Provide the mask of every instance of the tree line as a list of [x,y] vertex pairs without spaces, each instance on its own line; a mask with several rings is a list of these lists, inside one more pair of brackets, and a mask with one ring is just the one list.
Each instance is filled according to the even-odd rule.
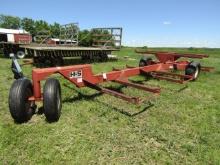
[[34,20],[30,18],[24,17],[25,18],[21,18],[14,16],[4,15],[0,15],[0,27],[10,29],[23,29],[29,32],[30,32],[31,35],[36,36],[39,31],[41,31],[45,30],[46,31],[50,31],[53,37],[58,37],[60,29],[60,24],[55,22],[56,23],[50,24],[43,20]]
[[[59,23],[55,22],[53,24],[49,24],[49,23],[43,20],[35,20],[26,17],[22,18],[15,16],[5,15],[1,14],[0,17],[0,26],[1,28],[14,29],[23,29],[27,31],[34,37],[40,32],[42,31],[46,31],[50,32],[50,36],[53,38],[59,38],[60,36],[60,30],[61,26]],[[93,34],[94,32],[97,33],[97,31],[82,30],[79,30],[79,46],[92,46],[93,42]],[[103,37],[101,38],[98,39],[108,39]],[[105,32],[103,33],[107,33],[109,32]]]

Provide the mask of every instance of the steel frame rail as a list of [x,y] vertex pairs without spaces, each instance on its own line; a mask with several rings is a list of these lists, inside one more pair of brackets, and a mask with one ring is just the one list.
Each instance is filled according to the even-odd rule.
[[[192,80],[193,76],[177,74],[169,72],[171,70],[183,70],[191,63],[188,61],[175,61],[181,57],[198,58],[204,58],[209,56],[203,55],[182,54],[163,52],[138,52],[144,54],[155,54],[159,61],[152,61],[152,64],[147,66],[142,67],[138,67],[126,66],[126,68],[121,70],[116,68],[109,72],[95,75],[93,74],[91,65],[87,64],[83,65],[79,65],[62,67],[58,67],[39,69],[33,69],[32,73],[33,87],[33,96],[29,98],[29,100],[36,101],[40,101],[43,99],[41,91],[41,81],[45,79],[49,76],[53,74],[59,74],[61,75],[79,88],[84,87],[89,87],[97,90],[103,93],[111,95],[132,103],[138,104],[144,101],[137,97],[128,96],[122,93],[102,87],[99,84],[110,81],[114,82],[128,86],[148,92],[155,94],[159,94],[162,90],[159,88],[155,88],[147,87],[143,85],[133,83],[129,81],[129,77],[146,74],[150,74],[153,78],[160,79],[182,84]],[[205,67],[201,66],[201,71],[209,71],[213,69],[212,67]]]

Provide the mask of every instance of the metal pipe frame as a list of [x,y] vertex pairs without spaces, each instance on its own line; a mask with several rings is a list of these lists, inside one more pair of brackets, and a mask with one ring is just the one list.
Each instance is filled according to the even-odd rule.
[[[61,75],[79,88],[85,87],[89,87],[97,90],[103,93],[109,94],[127,101],[138,104],[144,101],[137,97],[126,96],[125,94],[121,93],[99,86],[102,83],[111,81],[138,89],[153,93],[154,94],[160,94],[160,88],[155,88],[147,87],[143,85],[129,82],[129,77],[146,74],[150,74],[153,78],[160,79],[182,84],[192,80],[194,77],[187,75],[182,75],[169,72],[171,70],[184,70],[190,62],[188,61],[177,61],[174,59],[181,57],[181,53],[177,55],[173,53],[163,53],[156,56],[160,62],[153,61],[151,65],[146,66],[142,67],[136,67],[128,66],[124,69],[119,69],[113,68],[113,70],[109,72],[95,75],[93,74],[91,65],[87,64],[83,65],[76,65],[72,66],[58,67],[39,69],[32,69],[33,91],[33,96],[29,98],[29,100],[36,101],[41,101],[42,99],[41,85],[41,81],[46,79],[48,77],[53,74],[59,74]],[[208,67],[201,67],[201,71],[209,71],[214,68]],[[195,58],[202,58],[207,57],[206,55],[195,55]],[[189,54],[187,55],[185,53],[184,57],[187,56],[192,58],[193,56]]]
[[183,53],[169,52],[153,51],[143,51],[135,50],[136,53],[143,54],[151,54],[155,55],[160,62],[164,63],[170,61],[172,62],[177,60],[182,57],[189,58],[196,58],[200,59],[209,57],[208,55],[204,54],[199,54]]

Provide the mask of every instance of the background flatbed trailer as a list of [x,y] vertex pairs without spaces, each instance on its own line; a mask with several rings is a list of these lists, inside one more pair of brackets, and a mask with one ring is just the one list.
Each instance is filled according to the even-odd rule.
[[109,56],[112,52],[113,51],[117,51],[119,50],[114,48],[88,47],[82,47],[62,46],[50,46],[44,45],[46,46],[32,45],[21,45],[20,47],[24,49],[25,50],[25,54],[27,54],[32,57],[33,57],[34,63],[45,63],[45,61],[47,61],[51,63],[51,65],[62,65],[64,56],[65,57],[80,57],[84,60],[91,60],[106,61],[108,58],[108,54]]
[[[1,35],[7,39],[0,41],[0,46],[2,47],[5,57],[9,57],[9,53],[14,53],[17,58],[24,58],[26,55],[33,58],[33,63],[38,64],[46,64],[46,66],[58,66],[63,65],[64,57],[79,57],[83,60],[90,61],[108,61],[108,55],[111,55],[112,51],[116,51],[120,50],[121,46],[122,36],[122,28],[117,27],[105,28],[94,28],[79,41],[78,37],[79,35],[79,31],[78,24],[71,23],[73,24],[62,25],[60,28],[60,33],[59,38],[54,38],[50,35],[45,32],[39,32],[34,38],[34,42],[31,42],[32,37],[28,34],[14,34],[15,42],[8,42],[10,38],[6,38],[8,34]],[[93,43],[89,47],[85,47],[79,46],[79,43],[84,42],[82,41],[89,37],[93,37],[89,41]],[[11,29],[7,29],[9,34]]]

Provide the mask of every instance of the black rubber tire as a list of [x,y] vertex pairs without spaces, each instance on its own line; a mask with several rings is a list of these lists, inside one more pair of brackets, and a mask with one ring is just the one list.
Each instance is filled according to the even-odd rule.
[[151,65],[152,61],[152,58],[150,57],[142,57],[139,62],[139,67],[143,67],[146,66]]
[[61,99],[61,89],[60,84],[58,80],[53,78],[50,78],[46,80],[43,91],[43,103],[44,113],[48,122],[55,122],[59,120],[61,113],[62,104]]
[[31,81],[25,78],[21,79],[15,80],[11,87],[9,95],[9,108],[11,115],[15,122],[19,123],[23,123],[26,122],[31,119],[31,118],[34,113],[34,109],[31,107],[32,105],[31,101],[28,101],[28,98],[33,95],[33,90]]
[[185,75],[188,75],[193,76],[193,80],[196,80],[199,76],[200,71],[201,67],[200,63],[198,62],[192,62],[190,63],[189,64],[185,69]]

